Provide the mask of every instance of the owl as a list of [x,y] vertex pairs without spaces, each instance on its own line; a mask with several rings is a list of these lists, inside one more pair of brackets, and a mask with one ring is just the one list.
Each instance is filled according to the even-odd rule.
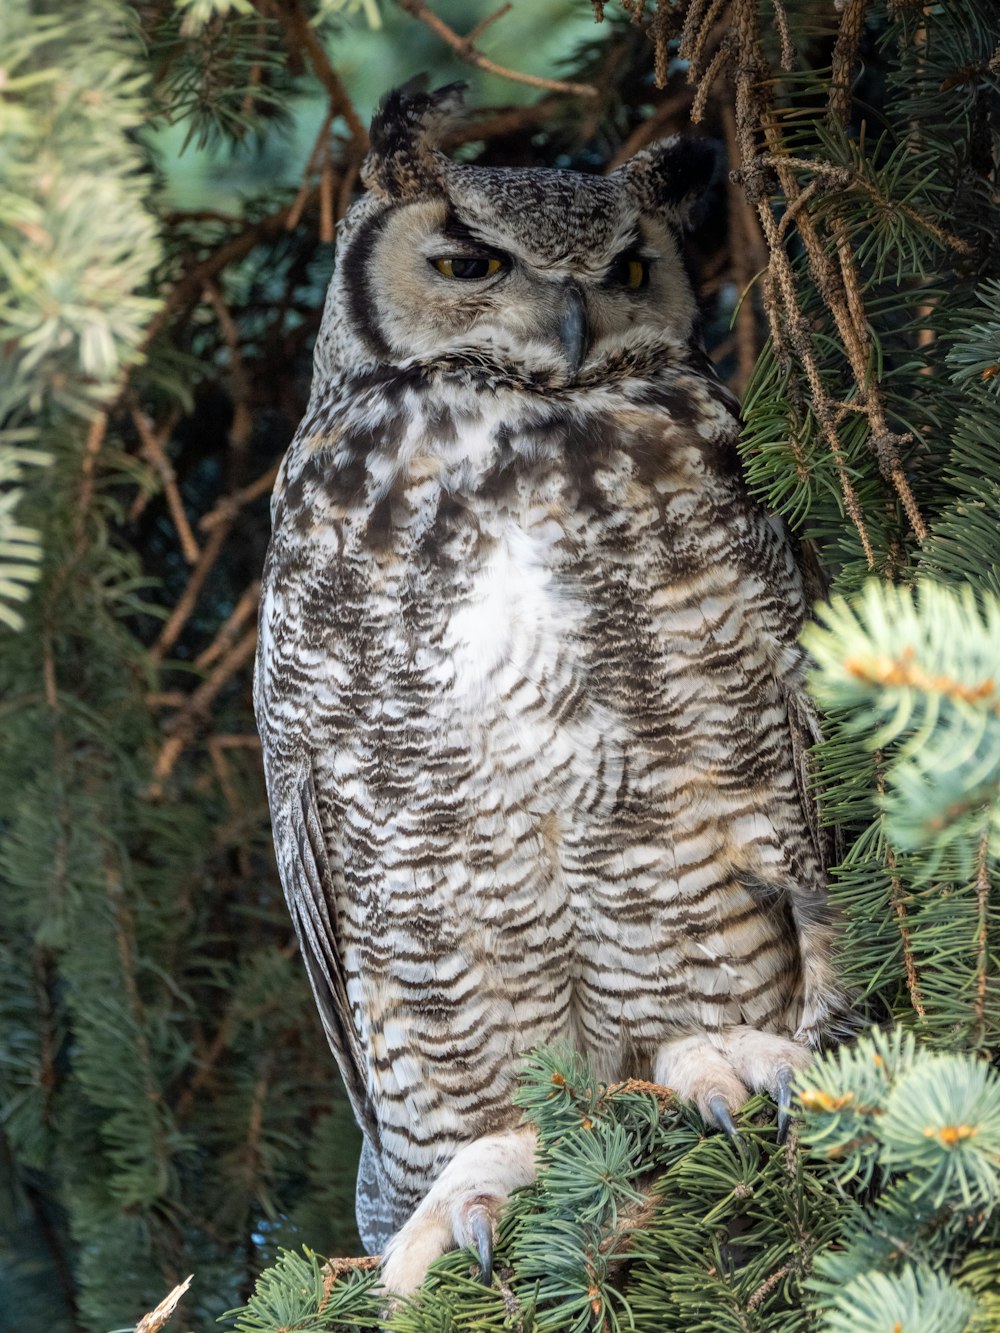
[[500,1207],[535,1175],[536,1138],[511,1103],[520,1055],[541,1043],[564,1042],[584,1053],[604,1080],[641,1077],[671,1086],[712,1124],[734,1133],[734,1114],[754,1090],[772,1093],[787,1124],[790,1080],[840,1008],[818,821],[806,763],[815,728],[801,679],[804,594],[788,540],[747,493],[737,461],[738,406],[706,358],[681,242],[688,211],[714,171],[714,151],[694,139],[659,142],[605,177],[560,170],[484,168],[450,161],[438,147],[461,98],[457,87],[390,93],[375,117],[363,178],[368,191],[345,218],[317,347],[310,404],[275,482],[254,688],[278,865],[320,1015],[364,1137],[357,1198],[359,1232],[370,1251],[383,1251],[386,1291],[412,1292],[433,1260],[453,1246],[476,1246],[487,1274]]

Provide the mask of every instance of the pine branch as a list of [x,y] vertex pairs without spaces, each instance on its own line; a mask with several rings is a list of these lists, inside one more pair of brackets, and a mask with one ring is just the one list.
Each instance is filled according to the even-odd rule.
[[825,629],[812,625],[802,638],[821,669],[812,678],[813,692],[827,708],[851,711],[846,725],[853,733],[866,736],[872,748],[887,746],[905,735],[906,742],[888,765],[886,810],[890,837],[901,847],[944,850],[969,837],[970,828],[988,828],[992,855],[1000,855],[1000,687],[995,668],[1000,656],[1000,601],[986,597],[979,606],[970,588],[958,594],[925,582],[916,592],[871,582],[851,606],[841,597],[816,612]]

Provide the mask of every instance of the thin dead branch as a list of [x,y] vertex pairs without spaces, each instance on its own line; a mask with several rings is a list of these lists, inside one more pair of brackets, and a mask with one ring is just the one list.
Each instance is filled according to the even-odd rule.
[[491,60],[475,47],[473,39],[480,34],[487,23],[492,23],[510,8],[508,4],[475,27],[463,38],[421,0],[395,0],[400,8],[425,25],[454,50],[463,61],[481,70],[515,82],[546,90],[575,96],[596,97],[598,92],[592,85],[558,80],[524,73],[502,66]]
[[[195,564],[201,553],[183,505],[174,470],[166,451],[165,445],[177,423],[179,413],[173,411],[162,426],[155,430],[141,409],[135,396],[129,393],[130,415],[140,439],[140,454],[149,462],[160,481],[174,525],[177,531],[182,553],[188,564]],[[142,509],[134,505],[129,518],[135,521]]]

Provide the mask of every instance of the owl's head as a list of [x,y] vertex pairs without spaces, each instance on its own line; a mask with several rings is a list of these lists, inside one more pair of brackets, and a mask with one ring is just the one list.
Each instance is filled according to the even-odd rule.
[[430,93],[405,89],[388,94],[374,120],[362,178],[370,191],[345,220],[317,365],[329,373],[346,363],[464,362],[550,376],[563,383],[600,382],[602,367],[630,352],[664,353],[685,347],[694,337],[696,305],[679,246],[690,208],[715,171],[715,152],[701,140],[675,139],[646,148],[608,176],[593,176],[565,170],[484,168],[453,162],[437,146],[461,105],[461,84]]

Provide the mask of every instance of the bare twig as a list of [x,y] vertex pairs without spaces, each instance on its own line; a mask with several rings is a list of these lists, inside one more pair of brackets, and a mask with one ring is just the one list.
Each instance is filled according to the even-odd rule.
[[485,17],[472,28],[466,36],[465,41],[471,45],[475,43],[487,28],[504,16],[513,8],[511,0],[507,0],[497,10]]
[[[285,231],[290,208],[283,208],[248,226],[225,242],[202,261],[189,270],[168,292],[158,313],[147,327],[142,346],[145,351],[178,312],[195,303],[200,299],[208,282],[218,273],[242,259],[261,243],[279,236]],[[307,205],[318,197],[318,191],[311,191],[307,198]]]
[[[405,11],[428,27],[459,55],[462,60],[484,71],[515,82],[555,92],[579,96],[594,97],[598,91],[591,85],[552,79],[520,72],[500,65],[488,58],[473,45],[473,37],[482,31],[484,25],[480,24],[464,37],[459,35],[421,0],[396,0],[397,4]],[[498,13],[490,16],[489,23],[494,21],[502,15]]]
[[756,1288],[747,1301],[747,1310],[756,1310],[765,1299],[784,1278],[794,1271],[793,1264],[786,1264],[781,1267],[771,1274]]
[[231,516],[227,522],[216,525],[201,552],[200,557],[183,592],[156,641],[150,649],[150,656],[155,661],[160,661],[173,646],[194,609],[204,583],[220,553],[233,520]]
[[858,58],[860,39],[863,31],[869,0],[845,0],[833,53],[828,104],[828,117],[832,122],[846,125],[850,114],[852,76]]
[[644,147],[662,137],[668,126],[673,122],[679,122],[688,117],[693,96],[689,87],[684,87],[662,101],[652,115],[635,128],[609,162],[606,171],[611,172],[628,160]]
[[177,484],[175,471],[165,451],[165,441],[169,438],[178,419],[178,413],[172,413],[160,429],[154,431],[134,395],[130,394],[131,405],[130,409],[131,417],[141,441],[141,454],[149,461],[160,480],[181,545],[182,554],[189,564],[195,564],[200,556],[200,549],[189,522]]
[[330,244],[335,240],[333,194],[334,173],[329,144],[324,144],[320,173],[319,192],[320,214],[319,238],[322,244]]
[[365,151],[368,145],[368,132],[357,114],[342,82],[330,62],[325,49],[299,0],[270,0],[270,6],[282,25],[293,46],[306,53],[316,75],[328,93],[331,105],[344,120],[353,139]]
[[220,628],[211,644],[195,659],[194,665],[199,669],[205,669],[225,653],[236,639],[248,617],[255,613],[259,602],[260,580],[254,580],[245,590],[233,610]]
[[91,420],[86,440],[80,476],[80,492],[76,510],[73,548],[76,558],[81,555],[86,544],[86,522],[94,494],[97,459],[103,446],[109,423],[109,415],[107,411],[98,411]]
[[229,366],[234,413],[233,422],[229,432],[230,453],[235,457],[236,480],[242,480],[240,474],[252,431],[251,388],[250,379],[245,369],[240,348],[240,335],[217,282],[213,278],[205,283],[204,294],[215,312],[229,355]]
[[135,1326],[134,1333],[158,1333],[172,1317],[176,1310],[178,1305],[190,1286],[193,1279],[193,1274],[182,1283],[174,1287],[172,1291],[158,1304],[156,1308],[143,1317]]
[[288,212],[285,224],[287,230],[293,230],[298,226],[310,191],[311,181],[318,162],[326,150],[327,140],[335,113],[335,107],[331,104],[328,108],[320,129],[315,139],[304,171],[302,184]]
[[152,779],[145,793],[149,799],[156,800],[162,796],[165,784],[181,755],[192,738],[199,721],[208,715],[211,704],[228,681],[241,670],[252,657],[256,647],[257,630],[255,625],[227,651],[207,678],[191,694],[184,705],[169,723],[171,734],[167,737],[153,766]]
[[240,509],[269,491],[273,486],[280,467],[280,463],[276,463],[253,482],[220,500],[215,507],[200,519],[198,528],[208,533],[223,524],[231,523]]
[[[742,396],[751,377],[760,349],[758,322],[751,290],[754,276],[767,267],[767,250],[753,209],[736,180],[727,181],[727,195],[733,232],[729,247],[732,280],[740,294],[740,303],[735,316],[735,327],[737,354],[736,392]],[[737,161],[738,151],[735,115],[731,106],[725,102],[720,109],[730,161]]]
[[[896,917],[901,942],[906,986],[912,1008],[920,1019],[926,1018],[926,1009],[912,944],[912,938],[906,906],[909,897],[904,892],[897,870],[896,852],[887,840],[883,858],[889,875],[890,898]],[[881,801],[885,794],[884,757],[882,751],[877,751],[876,756],[876,787]]]

